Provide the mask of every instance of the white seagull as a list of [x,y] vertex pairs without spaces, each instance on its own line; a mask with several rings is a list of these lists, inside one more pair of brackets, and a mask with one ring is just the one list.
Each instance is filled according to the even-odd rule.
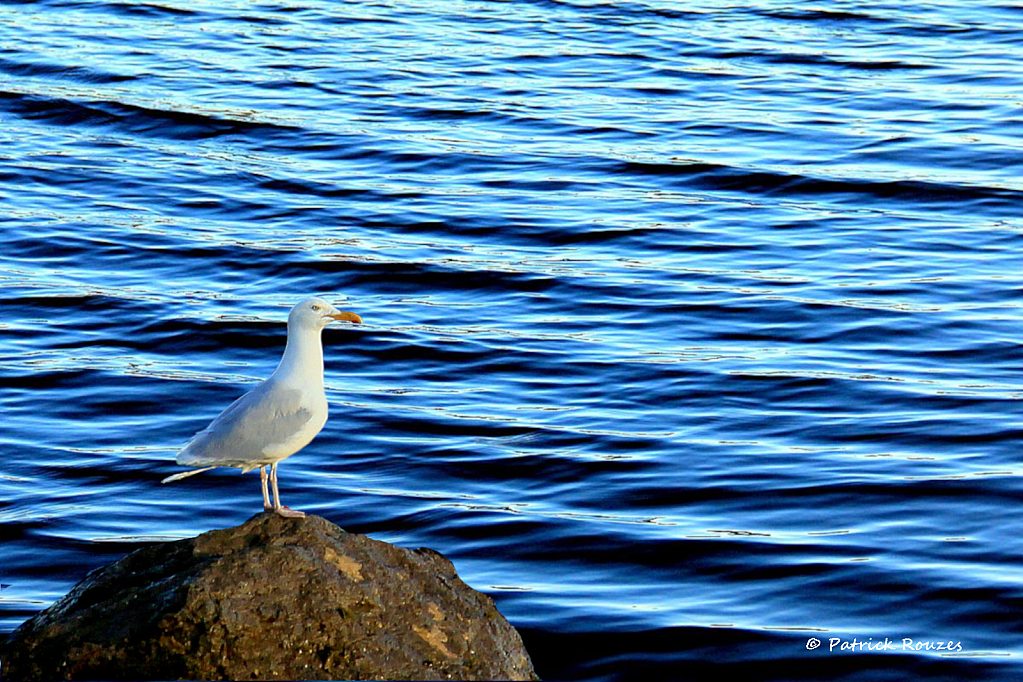
[[[361,317],[353,313],[340,311],[322,299],[314,297],[304,300],[293,307],[288,317],[286,348],[279,365],[269,378],[231,404],[203,430],[197,433],[176,456],[177,465],[204,467],[165,478],[162,482],[168,483],[218,467],[236,467],[245,472],[260,468],[264,508],[285,517],[304,517],[304,512],[292,510],[280,503],[277,478],[277,464],[305,447],[322,429],[327,419],[328,409],[323,380],[324,370],[321,332],[326,325],[335,320],[362,323]],[[272,505],[268,492],[268,480],[274,493]]]

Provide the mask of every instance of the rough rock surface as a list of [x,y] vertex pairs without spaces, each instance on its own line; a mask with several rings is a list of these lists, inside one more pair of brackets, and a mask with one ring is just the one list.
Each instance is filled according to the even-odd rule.
[[518,633],[499,613],[490,598],[469,588],[458,578],[451,562],[430,549],[409,550],[346,532],[322,518],[286,519],[263,513],[236,527],[142,549],[107,567],[93,571],[67,595],[16,630],[3,648],[4,680],[110,679],[271,680],[537,679]]

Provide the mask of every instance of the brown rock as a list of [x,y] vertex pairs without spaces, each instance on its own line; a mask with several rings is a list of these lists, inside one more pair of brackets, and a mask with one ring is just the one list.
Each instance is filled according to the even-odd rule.
[[238,527],[205,533],[196,538],[150,546],[89,574],[70,593],[16,630],[3,648],[4,680],[110,679],[272,680],[537,679],[517,631],[499,614],[491,599],[462,583],[449,560],[429,549],[408,550],[344,531],[319,516],[285,520],[273,514],[260,514]]

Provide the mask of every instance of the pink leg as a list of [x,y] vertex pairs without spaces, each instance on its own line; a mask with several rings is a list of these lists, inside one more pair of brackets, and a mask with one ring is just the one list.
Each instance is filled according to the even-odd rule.
[[270,481],[272,488],[274,500],[273,510],[279,515],[286,518],[300,518],[305,516],[304,512],[292,510],[288,507],[281,504],[277,479],[277,464],[275,461],[270,468]]
[[268,491],[268,476],[264,466],[259,468],[260,474],[263,499],[264,512],[274,511],[270,501]]

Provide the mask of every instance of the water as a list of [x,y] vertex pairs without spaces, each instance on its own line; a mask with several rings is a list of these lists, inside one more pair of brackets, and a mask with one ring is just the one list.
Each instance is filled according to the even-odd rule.
[[365,326],[325,331],[330,422],[315,442],[280,467],[284,502],[380,540],[440,551],[522,631],[541,677],[574,680],[742,679],[775,680],[1018,679],[1023,673],[1023,528],[1020,444],[1023,433],[1023,254],[1022,6],[1015,2],[822,3],[515,0],[500,2],[50,2],[0,3],[0,402],[0,633],[6,633],[62,595],[89,571],[145,544],[240,523],[261,509],[258,478],[231,470],[160,486],[181,443],[277,365],[289,305],[313,293],[364,316]]

